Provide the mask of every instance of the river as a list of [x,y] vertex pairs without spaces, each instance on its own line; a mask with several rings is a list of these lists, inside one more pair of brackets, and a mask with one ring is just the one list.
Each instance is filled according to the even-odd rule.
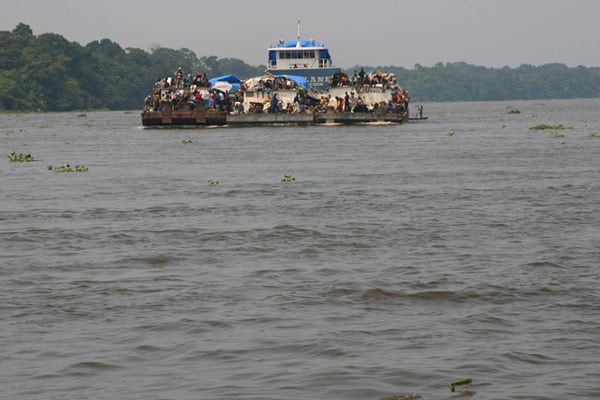
[[[314,400],[446,399],[459,394],[472,399],[600,399],[600,99],[424,104],[428,120],[401,125],[180,129],[142,129],[138,111],[0,115],[0,254],[0,397],[8,399],[233,399]],[[11,163],[6,156],[12,152],[31,154],[39,162]],[[87,166],[90,171],[58,173],[47,169],[65,164]],[[449,384],[464,377],[473,380],[451,392]],[[562,125],[567,129],[529,130],[539,124]],[[281,182],[289,174],[295,181]]]

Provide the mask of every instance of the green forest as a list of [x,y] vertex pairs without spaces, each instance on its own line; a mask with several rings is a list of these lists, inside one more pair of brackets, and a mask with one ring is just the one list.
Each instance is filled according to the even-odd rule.
[[[265,65],[252,66],[239,59],[210,56],[197,56],[192,50],[185,48],[177,50],[159,47],[147,51],[137,48],[124,48],[109,39],[93,41],[83,46],[55,33],[46,33],[35,36],[29,24],[20,23],[11,31],[0,31],[0,111],[63,111],[99,109],[118,110],[140,109],[154,82],[167,76],[172,76],[179,66],[187,73],[204,72],[209,78],[232,73],[242,79],[263,74]],[[390,66],[357,66],[346,71],[350,74],[362,67],[395,73],[402,87],[410,91],[413,102],[482,101],[528,99],[600,98],[600,68],[582,66],[571,68],[561,64],[548,64],[540,66],[522,65],[517,68],[490,68],[461,63],[439,63],[431,67],[415,65],[413,69]]]

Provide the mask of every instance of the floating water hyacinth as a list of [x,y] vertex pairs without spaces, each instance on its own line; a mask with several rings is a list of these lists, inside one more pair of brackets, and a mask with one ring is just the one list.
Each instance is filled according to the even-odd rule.
[[416,394],[413,394],[409,395],[395,395],[382,398],[379,400],[418,400],[422,398],[420,395]]
[[521,112],[520,110],[516,109],[510,109],[508,112],[508,114],[520,114]]
[[66,172],[88,172],[89,168],[82,165],[70,166],[70,164],[64,164],[64,165],[56,167],[48,166],[48,170],[55,170],[53,171],[57,173]]
[[534,126],[529,128],[529,130],[557,130],[568,129],[561,124],[555,125],[539,124],[541,125]]
[[194,142],[190,139],[185,139],[181,141],[183,142],[181,143],[186,144],[190,144]]
[[451,383],[450,386],[451,391],[454,392],[455,390],[455,386],[462,385],[467,385],[472,383],[472,379],[470,378],[467,378],[463,379],[457,380]]
[[40,161],[33,158],[34,157],[30,154],[25,154],[21,153],[17,154],[13,151],[8,157],[10,162],[27,162]]
[[291,182],[295,181],[295,177],[294,177],[291,175],[285,175],[282,180],[282,182]]
[[208,180],[208,184],[211,186],[215,186],[219,185],[219,181],[213,180]]
[[451,131],[453,132],[449,132],[448,135],[448,136],[452,137],[455,136],[455,132]]

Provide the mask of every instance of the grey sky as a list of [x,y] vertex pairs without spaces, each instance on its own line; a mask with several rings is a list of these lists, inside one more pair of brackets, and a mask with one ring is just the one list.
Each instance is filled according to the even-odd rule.
[[136,47],[147,50],[156,45],[177,49],[184,47],[191,49],[198,55],[239,58],[253,65],[266,64],[266,48],[280,39],[295,40],[297,28],[297,17],[301,18],[301,34],[303,39],[318,39],[329,47],[335,64],[347,68],[358,64],[403,66],[411,68],[417,63],[428,67],[438,62],[460,61],[488,67],[517,66],[524,63],[536,65],[557,62],[573,66],[600,66],[600,0],[342,0],[259,1],[141,0],[4,0],[0,17],[0,30],[12,30],[20,21],[29,24],[36,35],[52,31],[83,45],[106,37],[125,47]]

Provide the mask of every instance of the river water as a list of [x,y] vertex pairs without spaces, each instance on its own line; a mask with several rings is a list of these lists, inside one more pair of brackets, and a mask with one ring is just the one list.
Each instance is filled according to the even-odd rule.
[[[4,399],[357,399],[445,399],[460,394],[475,399],[600,399],[600,100],[424,104],[429,120],[401,125],[143,130],[138,112],[106,112],[0,115],[0,254],[0,397]],[[65,164],[89,166],[88,173],[55,173],[46,167]],[[11,164],[6,156],[12,151],[32,154],[39,162]],[[529,126],[564,124],[565,130],[531,131]],[[450,391],[450,382],[469,377],[473,382]],[[281,182],[284,175],[293,175],[295,182]]]

